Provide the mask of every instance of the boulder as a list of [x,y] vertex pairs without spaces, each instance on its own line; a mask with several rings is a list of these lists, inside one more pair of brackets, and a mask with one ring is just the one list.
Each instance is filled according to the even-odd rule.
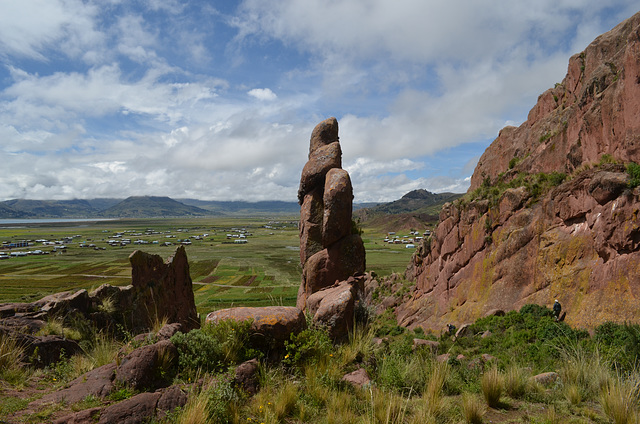
[[464,337],[473,336],[473,332],[470,324],[463,324],[456,332],[455,337],[458,338]]
[[316,189],[306,195],[300,209],[300,223],[299,227],[300,235],[300,262],[302,266],[312,256],[323,249],[322,238],[323,230],[322,226],[324,210],[323,199],[323,195],[321,189]]
[[220,310],[209,313],[206,318],[206,323],[216,323],[225,320],[232,320],[238,322],[252,321],[250,329],[252,342],[258,346],[264,348],[274,348],[279,349],[284,346],[284,341],[289,340],[290,335],[299,333],[306,328],[306,320],[304,315],[301,310],[295,307],[273,306],[268,307],[241,307],[225,309]]
[[320,325],[327,327],[330,337],[334,340],[341,340],[348,336],[349,332],[352,331],[355,319],[355,308],[356,300],[359,296],[358,284],[352,276],[351,281],[344,281],[333,287],[327,288],[312,294],[307,300],[307,311],[313,315],[313,322]]
[[113,382],[115,375],[116,363],[109,363],[86,373],[68,383],[68,387],[46,395],[33,403],[35,405],[64,402],[70,404],[80,402],[88,396],[93,396],[97,398],[104,398],[111,393],[114,388]]
[[249,396],[253,396],[259,391],[259,377],[258,373],[259,369],[259,363],[257,359],[252,359],[243,363],[236,367],[234,381],[236,385],[244,390]]
[[95,424],[99,419],[102,408],[98,407],[94,407],[76,412],[53,421],[53,424]]
[[371,380],[367,372],[364,368],[360,368],[352,372],[343,376],[342,381],[345,381],[350,384],[357,388],[362,388],[371,384]]
[[59,361],[64,357],[68,358],[73,355],[82,351],[82,350],[76,341],[57,335],[35,336],[17,333],[13,333],[18,343],[24,347],[23,360],[32,364],[38,367],[42,367],[47,366]]
[[559,377],[559,375],[555,372],[545,372],[531,377],[532,380],[538,384],[547,385],[554,383]]
[[160,420],[164,419],[167,415],[178,408],[182,408],[186,405],[188,398],[187,393],[178,385],[173,385],[165,389],[160,389],[159,391],[161,395],[156,405],[157,415]]
[[140,393],[130,398],[114,404],[104,409],[100,415],[99,424],[110,424],[114,423],[123,424],[136,424],[147,423],[154,417],[158,401],[161,397],[161,393],[156,392],[152,393]]
[[177,366],[178,358],[178,352],[176,347],[168,340],[164,340],[151,345],[143,346],[135,350],[121,360],[119,365],[116,370],[116,383],[125,384],[137,390],[141,390],[154,389],[166,386]]
[[303,310],[306,306],[306,299],[312,294],[320,290],[333,285],[335,282],[346,280],[351,276],[363,274],[365,265],[365,252],[363,243],[359,235],[350,235],[337,242],[329,248],[323,250],[310,257],[305,264],[303,270],[303,282],[300,290],[303,294],[302,299],[299,295],[297,306]]
[[437,353],[439,346],[439,342],[435,341],[428,340],[422,339],[413,339],[413,343],[412,348],[414,350],[421,348],[426,348],[430,350],[433,354]]

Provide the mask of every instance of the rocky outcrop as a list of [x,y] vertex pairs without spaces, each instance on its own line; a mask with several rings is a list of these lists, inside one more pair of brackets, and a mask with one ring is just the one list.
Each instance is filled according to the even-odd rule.
[[306,328],[306,321],[304,315],[301,310],[296,307],[273,306],[269,307],[241,307],[225,309],[220,310],[209,313],[206,318],[206,323],[215,323],[226,320],[232,320],[238,322],[250,321],[251,325],[249,331],[251,337],[251,341],[259,348],[267,350],[274,349],[279,350],[284,346],[284,342],[289,339],[290,335],[299,333]]
[[338,136],[338,124],[336,118],[329,118],[316,126],[311,135],[309,158],[302,171],[298,198],[301,205],[300,230],[300,258],[303,269],[302,281],[298,294],[297,306],[304,311],[309,296],[318,291],[357,274],[363,273],[365,268],[365,253],[362,240],[358,234],[352,234],[352,210],[353,190],[348,173],[341,168],[341,151]]
[[165,320],[169,323],[155,335],[145,334],[142,338],[152,338],[156,341],[170,338],[177,330],[185,332],[200,326],[194,298],[188,263],[184,247],[180,246],[164,263],[159,256],[136,251],[130,257],[132,268],[132,284],[124,287],[113,286],[105,284],[90,293],[83,289],[75,292],[63,292],[50,295],[32,303],[0,304],[0,334],[12,337],[24,348],[24,360],[39,366],[45,366],[58,361],[63,353],[68,357],[79,351],[81,347],[74,341],[58,335],[35,335],[46,326],[46,320],[61,320],[64,326],[84,321],[106,331],[122,326],[131,335],[147,331],[157,323]]
[[[399,324],[412,328],[418,326],[438,331],[448,323],[461,324],[471,322],[495,310],[509,311],[530,303],[549,306],[559,298],[569,325],[591,329],[605,321],[638,322],[637,311],[640,306],[640,253],[639,188],[629,189],[630,178],[624,166],[610,163],[640,162],[640,13],[598,38],[583,52],[571,58],[567,75],[562,83],[540,96],[527,121],[518,128],[505,127],[478,162],[467,197],[444,206],[440,215],[440,221],[432,237],[419,246],[405,275],[416,282],[415,293],[395,310]],[[495,185],[518,181],[525,174],[530,180],[538,172],[567,174],[567,181],[545,194],[539,182],[503,190]]]
[[129,258],[132,268],[132,283],[134,290],[131,302],[133,306],[130,318],[131,324],[134,328],[145,329],[151,328],[154,320],[161,321],[165,319],[170,323],[180,323],[183,327],[182,331],[187,332],[192,329],[200,327],[200,321],[196,309],[188,262],[184,246],[180,246],[164,263],[159,255],[151,255],[141,251],[134,251]]
[[598,163],[603,154],[607,154],[622,162],[640,162],[640,36],[640,12],[596,39],[582,52],[570,58],[567,74],[563,81],[539,96],[537,103],[529,113],[527,121],[517,128],[508,126],[502,130],[480,159],[471,180],[471,190],[477,188],[486,179],[494,183],[499,174],[515,175],[519,171],[532,173],[556,171],[570,173],[587,163]]
[[441,211],[441,220],[433,237],[418,248],[406,273],[416,278],[416,289],[411,298],[396,309],[399,324],[411,327],[419,326],[437,331],[450,322],[458,325],[471,322],[496,310],[516,310],[528,303],[550,305],[558,298],[567,314],[566,321],[572,326],[592,328],[605,321],[636,322],[640,299],[640,214],[639,190],[622,189],[616,182],[629,177],[619,167],[611,166],[607,170],[592,169],[557,187],[537,203],[524,207],[531,199],[528,195],[505,192],[496,205],[489,205],[482,200],[466,204],[449,204]]

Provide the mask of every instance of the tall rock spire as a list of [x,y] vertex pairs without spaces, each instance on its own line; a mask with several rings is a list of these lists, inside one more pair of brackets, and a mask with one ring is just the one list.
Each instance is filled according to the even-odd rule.
[[310,295],[339,281],[345,280],[352,275],[363,273],[365,269],[365,252],[362,240],[358,234],[352,234],[352,210],[353,190],[348,172],[341,168],[341,150],[338,135],[338,121],[332,117],[318,124],[312,132],[310,143],[309,159],[302,172],[298,197],[301,206],[300,227],[300,258],[303,269],[302,280],[298,294],[297,306],[301,309],[305,309],[307,299]]

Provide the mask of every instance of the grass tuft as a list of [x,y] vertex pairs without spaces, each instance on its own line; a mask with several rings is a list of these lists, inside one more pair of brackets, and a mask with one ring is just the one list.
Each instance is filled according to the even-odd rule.
[[481,378],[481,389],[486,402],[489,407],[495,408],[499,406],[504,386],[504,379],[496,366],[492,366],[489,370],[484,373]]

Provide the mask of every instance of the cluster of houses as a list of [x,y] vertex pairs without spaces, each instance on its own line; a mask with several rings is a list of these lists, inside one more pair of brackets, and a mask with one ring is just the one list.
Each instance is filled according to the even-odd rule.
[[426,230],[421,234],[417,231],[410,231],[409,235],[404,235],[400,236],[395,233],[397,232],[388,232],[384,240],[383,241],[388,244],[400,244],[405,245],[406,248],[414,248],[417,246],[414,244],[420,242],[424,237],[428,237],[432,234],[430,230]]
[[[77,241],[77,247],[85,249],[102,250],[106,250],[107,246],[114,247],[122,247],[133,244],[151,244],[167,246],[177,244],[188,245],[192,244],[191,238],[178,238],[169,231],[160,232],[154,230],[148,229],[143,232],[139,232],[131,230],[115,233],[106,238],[96,241],[89,238],[81,241]],[[42,255],[52,253],[61,253],[66,252],[67,246],[76,244],[76,238],[81,238],[81,235],[63,237],[58,240],[51,240],[43,239],[33,240],[3,241],[0,253],[0,259],[8,259],[12,257],[17,257],[33,255]],[[191,237],[195,240],[203,241],[209,236],[208,232]],[[151,240],[142,237],[160,236],[164,235],[165,239],[171,239],[171,241]],[[27,250],[35,246],[53,247],[53,249],[47,250],[35,249],[37,250]],[[183,233],[190,232],[186,229],[179,229],[178,232]],[[103,233],[109,233],[109,230],[103,230]]]

